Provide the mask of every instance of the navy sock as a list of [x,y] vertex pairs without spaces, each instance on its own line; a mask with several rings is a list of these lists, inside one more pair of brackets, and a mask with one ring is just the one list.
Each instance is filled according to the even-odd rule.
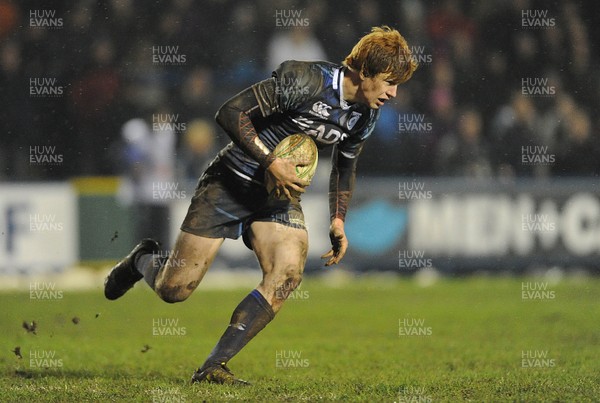
[[257,334],[274,318],[275,314],[267,301],[258,290],[255,289],[241,301],[234,311],[231,318],[229,326],[225,331],[205,362],[202,368],[208,367],[212,365],[219,365],[222,363],[226,363],[236,354]]
[[164,265],[166,262],[167,258],[158,256],[154,254],[140,254],[136,256],[134,265],[137,271],[141,273],[144,277],[144,279],[152,289],[155,289],[155,283],[156,277],[159,271]]

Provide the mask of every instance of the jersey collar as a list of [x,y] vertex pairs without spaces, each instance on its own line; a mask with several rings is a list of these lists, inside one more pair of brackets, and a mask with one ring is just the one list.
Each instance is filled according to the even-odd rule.
[[348,109],[352,106],[344,100],[343,93],[343,85],[344,71],[344,67],[340,67],[334,71],[333,82],[333,89],[338,91],[340,101],[340,105],[344,110]]

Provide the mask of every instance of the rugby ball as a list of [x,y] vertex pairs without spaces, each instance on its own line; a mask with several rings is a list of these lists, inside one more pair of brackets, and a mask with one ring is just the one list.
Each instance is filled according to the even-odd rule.
[[[273,151],[275,156],[283,159],[289,160],[296,166],[296,175],[300,178],[310,182],[314,176],[317,167],[318,159],[318,149],[313,139],[309,136],[302,133],[298,133],[289,136],[285,138],[277,145]],[[267,189],[270,194],[273,189]]]

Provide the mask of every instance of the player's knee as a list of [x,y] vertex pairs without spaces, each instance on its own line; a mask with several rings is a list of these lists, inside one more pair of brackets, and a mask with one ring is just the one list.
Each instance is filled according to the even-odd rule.
[[288,265],[276,282],[275,293],[275,298],[280,300],[284,300],[288,298],[289,294],[295,290],[299,286],[302,281],[302,267],[298,265]]
[[285,282],[292,284],[298,285],[302,281],[302,277],[303,267],[298,264],[290,264],[286,266],[284,272],[284,276]]
[[191,294],[195,286],[187,285],[189,286],[181,285],[171,285],[162,283],[164,284],[157,285],[156,292],[160,298],[164,301],[168,303],[175,303],[185,301]]

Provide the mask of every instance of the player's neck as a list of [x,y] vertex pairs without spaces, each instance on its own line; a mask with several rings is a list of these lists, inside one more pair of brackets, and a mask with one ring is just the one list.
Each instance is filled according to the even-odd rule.
[[342,83],[344,101],[349,103],[353,103],[357,102],[357,94],[359,87],[360,82],[360,78],[359,73],[352,70],[348,68],[345,68],[344,75]]

